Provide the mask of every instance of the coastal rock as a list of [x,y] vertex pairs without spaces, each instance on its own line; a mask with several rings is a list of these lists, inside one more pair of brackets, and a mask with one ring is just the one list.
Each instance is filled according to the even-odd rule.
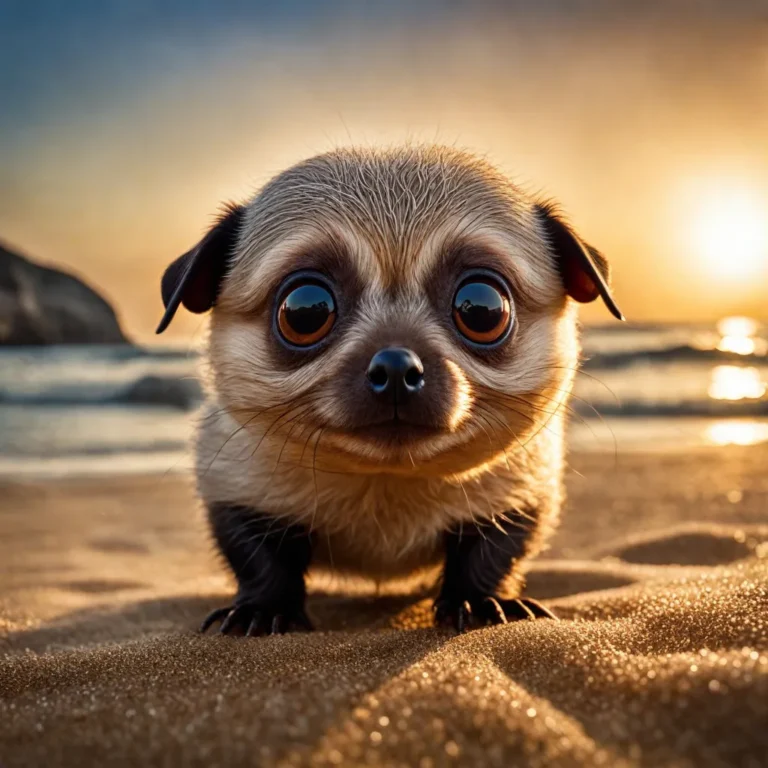
[[153,405],[162,405],[174,407],[184,410],[190,410],[198,406],[202,400],[203,395],[201,385],[194,379],[184,379],[156,376],[146,376],[133,384],[118,398],[119,402],[132,404]]
[[79,279],[65,272],[37,264],[0,245],[0,345],[104,344],[129,344],[121,329],[114,310],[104,298]]

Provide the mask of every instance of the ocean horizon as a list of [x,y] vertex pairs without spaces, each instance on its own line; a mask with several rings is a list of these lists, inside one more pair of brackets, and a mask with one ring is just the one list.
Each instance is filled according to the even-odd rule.
[[[194,347],[56,346],[35,348],[11,347],[0,350],[0,476],[86,475],[108,473],[189,471],[191,464],[191,443],[196,421],[195,412],[202,401],[201,355]],[[568,440],[572,450],[615,453],[713,445],[750,444],[768,441],[768,325],[750,319],[734,317],[712,324],[632,324],[586,327],[583,332],[584,367],[578,375],[569,410]]]

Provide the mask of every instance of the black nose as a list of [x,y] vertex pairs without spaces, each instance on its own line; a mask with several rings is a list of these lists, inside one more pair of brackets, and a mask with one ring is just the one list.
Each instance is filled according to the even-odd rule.
[[394,399],[396,403],[404,401],[408,396],[416,393],[424,386],[423,366],[420,359],[412,350],[398,347],[388,347],[377,352],[372,358],[367,371],[367,375],[370,386],[374,393]]

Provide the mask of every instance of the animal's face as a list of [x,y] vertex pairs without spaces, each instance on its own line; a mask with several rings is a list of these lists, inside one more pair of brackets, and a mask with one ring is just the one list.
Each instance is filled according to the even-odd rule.
[[214,304],[209,351],[219,400],[247,430],[277,435],[322,457],[325,464],[361,471],[412,471],[428,458],[431,471],[465,472],[504,456],[508,447],[522,445],[562,407],[577,359],[575,321],[566,291],[585,301],[607,291],[598,254],[591,256],[548,207],[536,205],[486,164],[451,150],[411,149],[380,154],[340,152],[309,160],[274,179],[248,206],[231,209],[201,245],[170,267],[163,283],[170,312],[174,311],[172,291],[193,311]]

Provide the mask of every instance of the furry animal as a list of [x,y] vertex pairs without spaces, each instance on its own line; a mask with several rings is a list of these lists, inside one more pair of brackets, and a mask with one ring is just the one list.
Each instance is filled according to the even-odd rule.
[[232,604],[210,614],[201,630],[221,620],[220,633],[264,634],[311,626],[305,610],[305,575],[310,567],[386,580],[443,565],[435,617],[461,631],[474,625],[553,615],[543,605],[522,596],[524,561],[539,550],[556,523],[562,501],[564,411],[580,356],[574,303],[602,299],[616,318],[623,319],[610,293],[608,266],[602,255],[582,242],[550,203],[533,200],[485,161],[453,149],[429,146],[380,150],[337,150],[305,161],[278,175],[246,204],[228,206],[199,244],[170,265],[161,280],[166,313],[157,332],[163,332],[181,304],[196,314],[212,309],[208,347],[212,386],[197,437],[197,482],[216,542],[235,574],[239,588]]

